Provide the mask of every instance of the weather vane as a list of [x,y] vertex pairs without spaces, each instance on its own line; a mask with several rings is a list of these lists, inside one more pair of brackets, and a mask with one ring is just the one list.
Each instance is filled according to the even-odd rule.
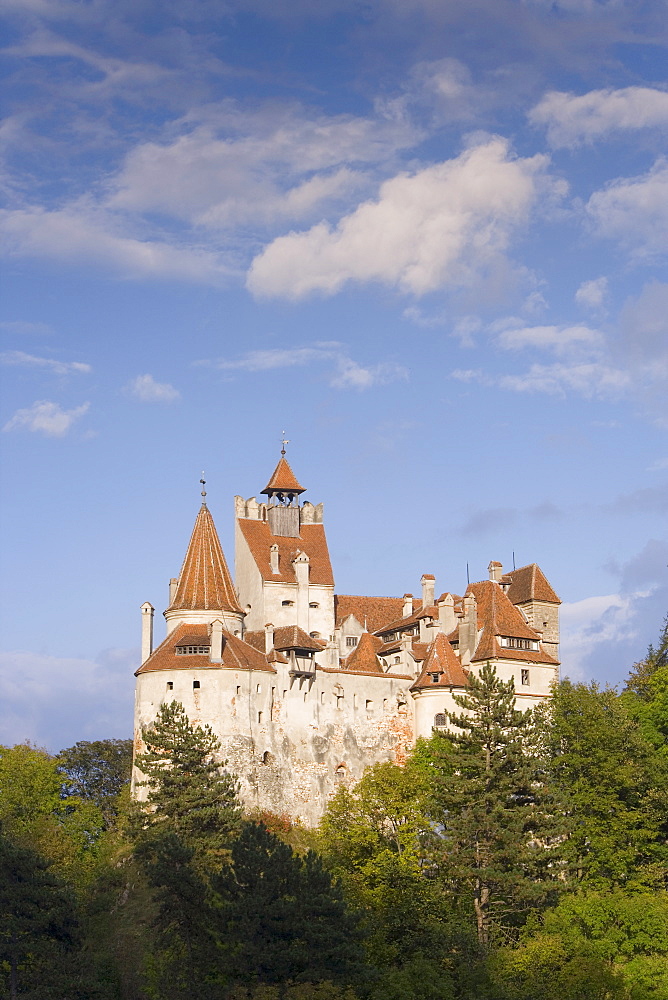
[[282,440],[282,448],[281,452],[282,456],[285,456],[286,452],[285,447],[288,443],[290,443],[288,439],[285,438],[285,430],[283,430],[282,433],[283,437]]
[[205,474],[203,470],[201,474],[200,484],[202,485],[201,495],[204,499],[205,498],[207,494],[205,488],[206,482],[204,478]]

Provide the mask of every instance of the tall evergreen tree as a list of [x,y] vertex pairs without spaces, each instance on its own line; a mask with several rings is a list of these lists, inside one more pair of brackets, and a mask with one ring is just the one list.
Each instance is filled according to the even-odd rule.
[[532,713],[516,711],[514,683],[501,681],[488,663],[477,676],[471,673],[467,694],[455,698],[463,713],[449,717],[452,725],[461,732],[446,732],[438,739],[436,764],[442,773],[436,795],[438,809],[435,818],[440,827],[441,870],[445,879],[457,893],[465,892],[472,901],[479,943],[484,950],[490,945],[493,928],[518,926],[532,907],[547,905],[557,894],[562,872],[557,847],[560,821],[538,745]]
[[138,784],[148,789],[146,804],[135,825],[135,835],[139,840],[170,833],[178,837],[184,846],[193,849],[195,863],[209,870],[217,868],[229,855],[230,843],[241,822],[236,780],[224,770],[225,762],[220,762],[220,742],[210,728],[192,724],[180,703],[161,704],[156,721],[142,733],[146,751],[137,756],[135,763],[146,779]]
[[344,984],[359,979],[364,971],[358,919],[347,911],[340,890],[333,885],[319,858],[311,852],[302,859],[261,824],[247,823],[232,848],[233,868],[224,870],[216,886],[226,903],[221,915],[226,923],[227,965],[234,980],[242,983],[335,982]]

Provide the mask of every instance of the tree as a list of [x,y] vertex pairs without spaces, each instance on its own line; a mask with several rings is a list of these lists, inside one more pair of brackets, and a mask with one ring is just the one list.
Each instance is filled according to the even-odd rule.
[[540,754],[532,712],[516,711],[514,683],[501,681],[489,664],[484,665],[478,677],[471,673],[467,693],[454,699],[464,712],[450,716],[450,723],[460,731],[438,734],[436,763],[441,775],[436,798],[441,872],[455,892],[463,892],[472,900],[479,944],[485,950],[490,945],[492,928],[519,926],[533,907],[547,905],[556,898],[561,882],[562,869],[558,848],[560,825],[558,804],[554,801],[544,760]]
[[[0,833],[0,972],[6,972],[7,995],[13,1000],[33,986],[38,986],[41,977],[54,977],[58,966],[62,966],[66,953],[74,949],[76,941],[75,903],[70,891],[50,870],[49,863],[33,850],[14,843]],[[42,996],[51,995],[42,978]]]
[[651,700],[653,696],[651,681],[655,673],[661,668],[668,668],[668,615],[666,615],[657,647],[650,644],[645,659],[633,665],[629,674],[624,691],[635,694],[642,701]]
[[333,884],[320,859],[312,852],[301,858],[261,824],[246,823],[232,848],[232,868],[223,870],[215,886],[225,903],[221,914],[225,924],[224,937],[227,954],[226,965],[235,981],[242,983],[332,982],[343,985],[363,979],[364,966],[358,918],[347,910],[340,890]]
[[66,776],[63,792],[66,796],[76,795],[80,800],[91,802],[100,809],[108,826],[113,823],[118,811],[118,796],[125,785],[129,783],[132,769],[133,743],[132,739],[110,739],[97,741],[79,741],[74,746],[60,751],[56,758],[59,768]]
[[601,691],[596,684],[573,684],[566,679],[556,688],[551,703],[550,740],[554,775],[561,788],[571,820],[569,836],[564,846],[572,874],[578,883],[591,889],[604,889],[619,886],[636,891],[665,883],[668,855],[663,829],[668,803],[668,763],[644,736],[638,724],[631,716],[625,699],[609,688]]
[[136,765],[146,778],[138,786],[148,788],[146,800],[135,823],[134,834],[138,840],[174,834],[186,848],[193,848],[195,862],[204,869],[215,870],[229,856],[230,842],[240,825],[240,810],[235,779],[224,770],[225,762],[220,762],[220,743],[210,727],[191,724],[181,704],[173,702],[161,706],[154,724],[142,732],[146,751],[136,757]]
[[5,834],[20,845],[33,848],[52,863],[54,872],[68,881],[80,891],[94,876],[98,858],[98,848],[104,825],[103,817],[97,807],[91,802],[82,801],[78,796],[63,797],[63,775],[58,771],[57,761],[44,750],[27,744],[21,744],[12,748],[0,747],[0,818]]

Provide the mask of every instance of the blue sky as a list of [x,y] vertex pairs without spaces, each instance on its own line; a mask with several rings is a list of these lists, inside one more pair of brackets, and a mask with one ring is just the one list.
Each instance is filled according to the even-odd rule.
[[418,590],[421,573],[435,573],[439,593],[485,577],[488,561],[539,563],[562,598],[563,673],[618,685],[658,634],[668,605],[668,279],[665,272],[668,223],[668,30],[663,3],[583,0],[368,0],[229,0],[5,0],[1,346],[4,551],[0,742],[30,739],[55,751],[80,739],[129,736],[142,601],[163,610],[198,508],[200,471],[229,561],[233,562],[232,496],[258,494],[274,467],[285,428],[290,461],[313,502],[323,500],[338,592],[395,595]]

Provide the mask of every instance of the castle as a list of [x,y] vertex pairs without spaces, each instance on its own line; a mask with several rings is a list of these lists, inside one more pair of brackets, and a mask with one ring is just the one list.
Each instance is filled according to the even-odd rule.
[[309,825],[316,824],[339,783],[355,783],[369,764],[388,760],[402,762],[417,738],[447,725],[448,712],[459,712],[452,696],[465,691],[468,675],[489,661],[503,680],[515,680],[518,708],[532,707],[545,699],[558,675],[559,599],[536,563],[504,573],[501,563],[489,562],[489,579],[468,585],[462,597],[448,591],[435,598],[435,576],[423,574],[420,597],[373,597],[336,594],[323,521],[323,505],[300,501],[303,491],[283,452],[260,501],[235,497],[235,588],[205,497],[197,517],[179,577],[171,580],[166,639],[153,649],[153,605],[142,605],[142,663],[136,673],[135,746],[141,748],[141,728],[154,721],[161,702],[179,700],[192,721],[209,725],[220,740],[229,769],[238,776],[245,806],[287,815]]

